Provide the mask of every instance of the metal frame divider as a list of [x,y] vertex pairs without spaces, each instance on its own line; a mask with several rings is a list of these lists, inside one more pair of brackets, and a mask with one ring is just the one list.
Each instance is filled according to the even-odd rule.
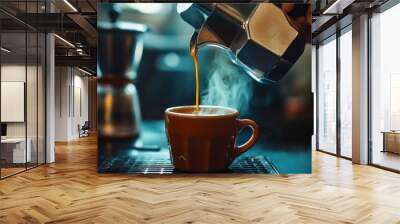
[[341,60],[340,55],[340,51],[341,39],[340,41],[341,34],[341,30],[337,30],[336,33],[336,153],[340,158],[341,154],[341,106],[340,108],[341,102],[341,67],[340,62]]
[[[2,64],[1,65],[2,58],[2,54],[0,49],[0,124],[2,123],[1,120],[1,85],[2,75],[1,70]],[[1,158],[2,147],[0,143],[0,181],[2,178],[2,167],[1,163],[2,157]],[[2,26],[2,23],[0,23],[0,48],[2,45],[2,34],[1,30]],[[1,132],[1,129],[0,131]],[[1,137],[1,134],[0,135]]]
[[[39,166],[39,32],[36,32],[36,105],[37,103],[36,112],[36,156],[36,165],[35,167]],[[39,10],[39,1],[37,0],[36,3],[36,11],[38,14]]]
[[319,148],[319,74],[319,65],[318,61],[319,55],[319,44],[317,44],[315,50],[315,62],[316,66],[315,69],[315,82],[316,86],[315,93],[316,100],[315,98],[316,106],[315,104],[316,116],[316,120],[315,118],[316,126],[315,138],[316,146],[316,150],[320,149]]
[[372,108],[372,101],[371,103],[372,97],[371,98],[372,88],[371,82],[372,76],[372,68],[371,64],[372,46],[372,40],[371,42],[372,37],[371,22],[372,17],[372,13],[370,10],[368,13],[368,22],[367,20],[368,26],[368,52],[367,56],[368,64],[368,73],[367,77],[368,81],[368,101],[367,99],[368,105],[367,104],[368,110],[368,126],[367,124],[368,130],[368,164],[372,164],[373,159],[372,152],[373,154],[372,141],[372,112],[371,114]]
[[[26,171],[28,167],[27,164],[28,159],[27,150],[28,144],[27,137],[28,131],[27,108],[27,92],[28,72],[28,27],[26,23],[25,24],[25,85],[24,92],[25,90],[24,97],[24,112],[25,132],[25,171]],[[27,0],[25,0],[25,21],[27,21]]]

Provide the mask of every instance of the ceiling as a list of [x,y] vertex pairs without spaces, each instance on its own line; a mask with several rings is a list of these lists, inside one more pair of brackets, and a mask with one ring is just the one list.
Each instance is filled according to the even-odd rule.
[[[58,63],[72,65],[80,61],[79,57],[85,56],[82,60],[90,61],[83,64],[92,71],[96,71],[97,17],[97,0],[47,0],[47,6],[45,0],[0,0],[0,25],[2,32],[2,45],[12,51],[8,53],[2,51],[2,55],[7,54],[7,58],[17,61],[36,57],[38,51],[39,53],[44,44],[37,44],[37,37],[38,33],[49,32],[57,34],[55,42],[56,66]],[[40,35],[39,41],[44,40]],[[60,56],[69,56],[67,57],[58,57]]]
[[312,7],[313,21],[312,25],[312,29],[313,43],[315,44],[331,36],[339,30],[340,30],[352,23],[352,18],[356,17],[361,14],[369,11],[373,11],[381,6],[391,0],[311,0]]
[[[37,52],[35,35],[29,34],[29,32],[55,32],[60,38],[55,38],[56,54],[56,62],[60,62],[60,64],[73,64],[83,61],[86,66],[94,71],[96,70],[97,26],[97,2],[112,2],[112,0],[105,1],[91,0],[50,0],[46,7],[46,0],[0,0],[0,25],[2,32],[2,45],[13,51],[7,55],[22,59],[26,54],[29,58]],[[386,2],[388,0],[311,0],[312,6],[313,22],[312,27],[313,39],[318,40],[325,38],[335,31],[338,21],[349,15],[351,16],[363,11],[376,7]],[[19,34],[27,32],[26,39],[24,35]],[[27,50],[24,49],[27,43]]]

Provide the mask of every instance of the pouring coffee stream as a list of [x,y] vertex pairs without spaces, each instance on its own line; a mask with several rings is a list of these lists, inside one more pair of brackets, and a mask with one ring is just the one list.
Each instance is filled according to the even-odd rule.
[[198,66],[199,68],[198,62],[198,58],[197,53],[198,49],[197,44],[197,33],[194,33],[190,41],[190,53],[194,63],[195,67],[195,72],[196,90],[196,112],[199,112],[200,97],[199,82],[199,71]]

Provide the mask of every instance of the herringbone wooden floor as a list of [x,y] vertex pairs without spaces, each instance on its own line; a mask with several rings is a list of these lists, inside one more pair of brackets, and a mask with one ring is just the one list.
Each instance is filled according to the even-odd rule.
[[374,223],[400,223],[400,175],[368,166],[351,165],[351,162],[318,152],[313,154],[313,175],[278,176],[264,175],[202,175],[160,176],[100,175],[96,173],[96,143],[94,138],[87,138],[80,141],[57,145],[57,163],[43,166],[4,180],[0,182],[0,223],[159,223]]

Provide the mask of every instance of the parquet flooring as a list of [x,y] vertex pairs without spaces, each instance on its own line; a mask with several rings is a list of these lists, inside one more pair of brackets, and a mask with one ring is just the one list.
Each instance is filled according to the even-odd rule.
[[21,172],[25,170],[25,167],[21,168],[23,167],[19,168],[10,168],[6,167],[8,168],[1,168],[1,174],[3,178],[3,176],[5,177]]
[[141,176],[114,174],[96,174],[96,139],[91,137],[66,144],[56,144],[56,163],[40,167],[7,179],[0,181],[0,223],[212,223],[383,223],[400,223],[400,175],[368,166],[352,165],[351,162],[318,152],[313,153],[313,175],[272,176],[268,175],[217,175]]

